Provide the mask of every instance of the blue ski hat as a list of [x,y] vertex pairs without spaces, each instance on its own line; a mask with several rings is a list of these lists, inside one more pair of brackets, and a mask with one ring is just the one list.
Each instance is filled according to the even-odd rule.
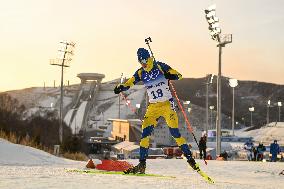
[[139,61],[140,63],[142,59],[143,61],[143,59],[147,61],[147,60],[150,56],[149,52],[147,52],[149,51],[143,48],[139,48],[137,51],[138,62]]

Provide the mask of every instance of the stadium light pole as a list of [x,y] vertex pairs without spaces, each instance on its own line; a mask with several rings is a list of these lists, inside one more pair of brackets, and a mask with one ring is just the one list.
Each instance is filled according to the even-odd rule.
[[[184,101],[183,103],[185,107],[185,109],[186,107],[189,113],[190,113],[191,110],[190,105],[190,101]],[[187,128],[186,121],[185,119],[185,123],[184,127]]]
[[232,113],[232,134],[234,137],[234,129],[235,121],[234,117],[235,119],[234,112],[234,105],[235,107],[234,98],[234,90],[235,88],[238,84],[238,80],[234,79],[229,79],[229,83],[230,87],[232,87],[233,94],[233,98]]
[[277,121],[281,122],[281,110],[282,102],[278,102],[277,104],[278,106],[278,108],[279,120]]
[[209,128],[213,129],[213,112],[214,106],[209,106],[210,112],[211,114],[210,118],[211,116],[211,127]]
[[[122,95],[118,95],[118,119],[120,119],[121,115],[121,111],[120,113],[121,109],[121,97],[120,96]],[[121,83],[123,83],[123,73],[121,73],[120,82]]]
[[206,19],[209,25],[210,34],[212,39],[216,41],[217,41],[217,46],[219,49],[219,60],[218,67],[217,88],[217,104],[216,133],[216,154],[221,154],[221,119],[222,121],[221,114],[221,63],[222,47],[225,47],[225,45],[232,42],[232,34],[228,34],[221,36],[221,29],[219,25],[219,19],[216,15],[216,5],[214,4],[205,9],[205,11]]
[[50,60],[50,64],[53,65],[60,66],[61,68],[61,82],[60,91],[61,89],[60,96],[60,103],[59,120],[59,140],[60,144],[62,144],[63,138],[63,79],[64,67],[71,67],[67,64],[72,60],[69,55],[73,55],[73,48],[75,47],[75,43],[71,42],[64,41],[60,41],[61,48],[60,46],[59,50],[58,48],[59,56],[57,59],[54,59]]
[[243,122],[244,127],[245,125],[245,118],[244,117],[241,118]]
[[253,125],[252,116],[253,111],[254,113],[254,107],[251,107],[249,108],[251,120],[251,127]]
[[270,109],[269,111],[271,102],[269,99],[267,102],[267,126],[269,123],[269,113]]
[[206,79],[207,77],[206,86],[206,120],[205,131],[207,136],[208,134],[208,124],[209,126],[208,119],[208,111],[209,107],[208,109],[209,94],[209,85],[212,84],[213,79],[214,75],[212,74],[207,74]]
[[138,118],[139,120],[140,118],[140,109],[141,105],[140,104],[136,104],[136,110]]
[[190,101],[187,102],[189,102],[187,110],[190,115],[191,110],[192,110],[191,106]]

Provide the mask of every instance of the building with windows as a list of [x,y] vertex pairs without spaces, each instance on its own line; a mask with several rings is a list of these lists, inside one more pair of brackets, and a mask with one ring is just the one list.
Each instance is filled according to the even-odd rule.
[[141,142],[140,141],[140,140],[142,132],[141,125],[142,125],[142,121],[138,119],[109,119],[107,120],[112,122],[112,129],[111,134],[112,138],[118,141]]

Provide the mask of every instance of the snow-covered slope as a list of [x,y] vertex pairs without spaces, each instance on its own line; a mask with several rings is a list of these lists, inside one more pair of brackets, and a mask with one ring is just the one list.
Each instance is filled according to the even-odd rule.
[[240,136],[249,136],[253,137],[256,142],[260,142],[261,140],[264,144],[268,145],[274,141],[275,140],[277,140],[279,145],[284,145],[284,122],[277,122],[279,123],[272,122],[274,123],[270,123],[268,126],[258,129],[245,132],[246,131],[241,132],[237,132],[237,135]]
[[78,162],[62,158],[57,157],[43,151],[27,146],[16,144],[11,143],[5,140],[0,138],[0,165],[15,165],[19,166],[20,165],[31,166],[41,165],[39,166],[46,165],[69,165],[77,163]]
[[[180,159],[157,159],[147,160],[147,172],[157,174],[167,175],[177,177],[173,179],[169,178],[144,177],[119,175],[105,175],[85,174],[66,172],[70,169],[84,169],[85,162],[78,162],[56,157],[36,149],[10,143],[0,138],[0,189],[9,189],[13,188],[22,189],[54,188],[55,189],[72,188],[77,189],[86,188],[105,189],[109,188],[116,189],[128,189],[132,188],[139,189],[181,189],[179,188],[190,189],[194,188],[199,189],[249,189],[279,189],[284,187],[284,176],[278,173],[284,169],[283,162],[270,163],[239,161],[208,161],[207,167],[201,160],[197,160],[203,170],[209,174],[215,180],[216,184],[208,184],[196,173],[188,168],[186,160]],[[139,160],[127,160],[132,163],[137,164]]]

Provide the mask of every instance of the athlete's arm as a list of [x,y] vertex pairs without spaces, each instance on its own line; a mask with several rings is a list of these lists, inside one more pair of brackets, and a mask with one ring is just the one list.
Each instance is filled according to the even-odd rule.
[[128,90],[128,89],[137,83],[141,80],[141,69],[138,69],[131,78],[127,80],[124,84],[119,84],[116,86],[114,90],[115,94],[119,94],[120,92]]
[[166,64],[161,62],[157,62],[160,66],[162,70],[163,71],[166,78],[166,79],[173,80],[180,80],[182,79],[182,75],[177,71],[169,66],[169,65]]

